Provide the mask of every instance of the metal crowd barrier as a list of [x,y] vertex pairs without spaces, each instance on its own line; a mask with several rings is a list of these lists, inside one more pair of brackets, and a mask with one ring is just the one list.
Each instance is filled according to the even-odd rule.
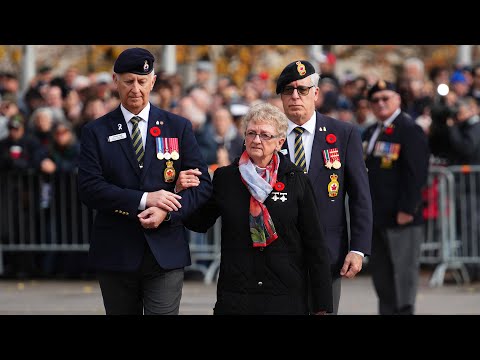
[[[17,172],[0,172],[0,275],[4,274],[4,253],[9,252],[36,251],[61,251],[65,252],[76,251],[89,251],[89,236],[95,213],[80,202],[77,190],[77,174],[40,175],[35,171]],[[201,271],[207,283],[212,282],[217,274],[220,242],[220,221],[205,234],[190,233],[190,245],[192,257],[192,265],[186,269]]]
[[[5,252],[38,251],[89,251],[89,236],[95,213],[80,202],[77,192],[77,173],[48,176],[31,172],[5,172],[0,174],[0,275],[4,273],[3,256]],[[480,166],[435,166],[431,165],[429,173],[428,185],[424,193],[425,236],[421,246],[420,264],[430,264],[436,266],[429,281],[430,286],[442,286],[447,272],[451,272],[457,283],[470,283],[467,265],[480,266]],[[221,226],[219,218],[217,222],[206,234],[190,233],[190,245],[192,264],[186,270],[201,271],[206,284],[217,280],[220,258],[220,240]]]
[[221,220],[219,217],[215,224],[208,230],[206,234],[202,234],[190,231],[189,233],[190,237],[189,241],[192,261],[192,265],[186,268],[186,270],[193,270],[202,272],[205,284],[210,284],[217,280],[220,262],[221,226]]
[[94,213],[81,203],[77,195],[77,173],[68,173],[60,175],[41,175],[33,171],[1,172],[0,177],[0,203],[2,208],[0,219],[0,274],[4,274],[3,252],[40,251],[87,251],[89,247],[89,233]]
[[470,283],[470,277],[466,265],[480,266],[479,238],[480,230],[480,166],[466,166],[431,166],[429,174],[428,186],[426,190],[426,206],[424,210],[425,224],[425,239],[421,246],[421,257],[420,262],[424,264],[437,264],[429,282],[429,286],[439,286],[443,285],[447,271],[450,271],[456,283]]

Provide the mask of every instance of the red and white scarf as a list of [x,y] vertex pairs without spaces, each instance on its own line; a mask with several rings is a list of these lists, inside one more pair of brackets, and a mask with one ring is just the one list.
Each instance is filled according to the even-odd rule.
[[278,238],[274,225],[267,208],[263,203],[267,198],[273,189],[274,184],[276,183],[280,159],[277,153],[274,154],[271,161],[267,166],[264,172],[260,175],[257,171],[246,151],[244,151],[239,160],[239,170],[243,181],[251,194],[249,215],[250,231],[254,247],[264,247],[268,245]]

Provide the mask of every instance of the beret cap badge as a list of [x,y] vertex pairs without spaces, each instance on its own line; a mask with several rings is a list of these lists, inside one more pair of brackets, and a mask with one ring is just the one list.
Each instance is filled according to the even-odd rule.
[[303,79],[315,73],[315,68],[311,63],[306,60],[295,60],[287,65],[282,71],[279,76],[277,80],[276,93],[279,94],[283,91],[284,87],[290,83],[298,80]]
[[297,70],[300,75],[303,76],[306,74],[306,69],[304,64],[303,64],[299,61],[296,62],[297,68]]
[[386,88],[386,84],[384,80],[380,80],[378,83],[379,90],[380,89],[384,89]]
[[146,59],[143,67],[143,68],[145,72],[147,72],[149,68],[148,62]]

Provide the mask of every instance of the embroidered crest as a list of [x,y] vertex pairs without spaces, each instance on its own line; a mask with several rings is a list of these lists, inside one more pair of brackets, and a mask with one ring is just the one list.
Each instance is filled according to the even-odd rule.
[[329,176],[331,180],[328,185],[328,191],[329,197],[335,197],[338,195],[339,187],[339,183],[337,180],[339,175],[333,174]]
[[303,64],[299,61],[296,62],[297,68],[297,72],[298,70],[299,75],[304,76],[306,73],[306,69],[304,64]]
[[175,169],[173,166],[173,161],[170,160],[166,162],[166,167],[164,171],[164,178],[165,182],[169,183],[174,181],[175,179]]

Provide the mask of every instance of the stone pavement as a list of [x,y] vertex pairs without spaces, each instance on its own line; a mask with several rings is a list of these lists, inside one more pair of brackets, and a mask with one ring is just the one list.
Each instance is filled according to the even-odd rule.
[[[24,281],[0,279],[0,315],[103,315],[104,311],[98,284],[93,280],[32,280]],[[458,285],[448,280],[444,286],[433,288],[428,286],[429,273],[423,273],[417,299],[417,315],[480,315],[480,283],[475,283],[468,285]],[[366,273],[349,280],[342,281],[342,294],[340,308],[340,314],[347,315],[376,315],[376,297],[370,276]],[[196,277],[187,276],[184,289],[180,311],[181,315],[210,315],[215,301],[215,284],[206,285]]]

